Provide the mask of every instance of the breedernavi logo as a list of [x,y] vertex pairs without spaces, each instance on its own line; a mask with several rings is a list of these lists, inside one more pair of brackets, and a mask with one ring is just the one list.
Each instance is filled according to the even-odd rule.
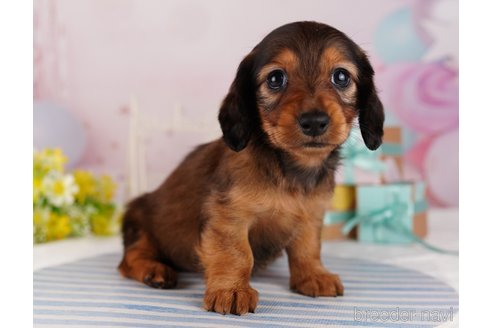
[[363,322],[407,322],[416,321],[439,322],[448,322],[453,321],[454,310],[452,306],[447,310],[431,310],[433,309],[419,311],[413,310],[401,310],[398,306],[393,310],[365,310],[354,306],[354,321]]

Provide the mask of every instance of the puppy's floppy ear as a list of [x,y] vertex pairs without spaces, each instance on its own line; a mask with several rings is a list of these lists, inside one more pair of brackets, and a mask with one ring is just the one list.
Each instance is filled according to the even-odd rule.
[[359,124],[365,145],[371,150],[376,150],[382,143],[384,118],[385,116],[383,106],[377,94],[373,79],[374,71],[365,54],[361,52],[359,59],[360,78],[358,88],[358,92],[357,107],[359,111]]
[[256,106],[256,88],[253,74],[254,64],[254,54],[251,53],[243,59],[239,66],[234,80],[227,95],[223,101],[219,113],[219,120],[223,134],[223,138],[226,144],[233,150],[238,152],[246,147],[251,137],[253,127],[252,125],[257,111]]

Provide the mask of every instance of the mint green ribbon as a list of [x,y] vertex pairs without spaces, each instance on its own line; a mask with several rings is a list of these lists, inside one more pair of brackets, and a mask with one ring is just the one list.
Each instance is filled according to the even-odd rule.
[[381,146],[381,150],[384,155],[394,156],[398,156],[403,154],[403,148],[401,144],[393,143],[383,143]]
[[324,220],[324,224],[328,225],[333,224],[339,223],[346,222],[350,219],[355,216],[355,211],[331,211],[333,212],[329,212],[325,213]]
[[423,200],[416,201],[414,205],[414,213],[416,214],[424,212],[428,209],[428,203],[425,199],[421,199]]
[[[432,251],[444,254],[459,255],[458,251],[445,250],[441,248],[431,245],[416,235],[408,228],[403,224],[402,219],[409,216],[412,217],[415,212],[415,208],[404,202],[400,202],[396,195],[392,203],[380,209],[375,210],[365,215],[357,215],[348,220],[342,229],[342,233],[346,235],[357,225],[364,223],[368,223],[374,225],[381,225],[394,232],[400,234]],[[424,209],[427,203],[425,201],[419,205],[419,210]]]
[[386,170],[386,165],[379,159],[380,151],[371,151],[365,147],[363,143],[356,140],[357,137],[352,134],[349,138],[343,145],[341,149],[341,154],[344,164],[344,183],[349,184],[355,184],[355,176],[354,172],[355,167],[368,171],[380,173]]

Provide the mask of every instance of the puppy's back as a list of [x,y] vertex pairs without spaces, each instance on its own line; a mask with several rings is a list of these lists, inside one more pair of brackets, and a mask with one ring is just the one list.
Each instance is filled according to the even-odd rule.
[[178,270],[193,271],[199,270],[198,260],[195,251],[195,247],[199,241],[199,236],[205,220],[202,211],[203,204],[210,192],[211,183],[226,148],[222,140],[217,140],[212,142],[198,146],[190,153],[184,159],[171,174],[155,191],[142,195],[129,203],[123,221],[123,236],[125,248],[130,246],[143,236],[147,237],[158,251],[159,255],[159,260],[170,265]]

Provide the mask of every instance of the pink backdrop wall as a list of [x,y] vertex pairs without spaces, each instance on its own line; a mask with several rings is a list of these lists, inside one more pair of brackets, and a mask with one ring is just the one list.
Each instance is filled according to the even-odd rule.
[[[126,170],[129,98],[132,94],[138,98],[142,112],[157,123],[168,124],[178,103],[182,106],[184,119],[210,128],[218,137],[220,132],[216,118],[218,107],[231,82],[239,62],[263,36],[279,25],[297,20],[315,20],[329,24],[345,32],[367,51],[377,71],[379,88],[389,113],[388,122],[405,127],[405,147],[409,172],[430,179],[438,175],[433,187],[433,203],[439,205],[458,205],[457,129],[458,123],[457,84],[457,1],[398,1],[390,0],[370,1],[356,0],[334,1],[230,1],[92,0],[76,1],[36,0],[34,16],[34,46],[35,60],[34,83],[35,101],[50,101],[63,107],[83,125],[85,144],[82,155],[71,164],[109,172],[122,183]],[[148,139],[150,171],[162,179],[193,146],[211,139],[214,134],[197,131],[184,133],[178,130],[172,133],[158,134]],[[402,28],[399,22],[406,18],[394,14],[403,9],[411,13],[412,26],[406,28],[421,39],[414,42],[415,58],[400,58],[392,52],[395,48],[385,34]],[[151,186],[160,183],[154,177]],[[400,108],[402,100],[408,108]],[[442,127],[430,128],[443,122]],[[420,116],[415,120],[414,111]]]

